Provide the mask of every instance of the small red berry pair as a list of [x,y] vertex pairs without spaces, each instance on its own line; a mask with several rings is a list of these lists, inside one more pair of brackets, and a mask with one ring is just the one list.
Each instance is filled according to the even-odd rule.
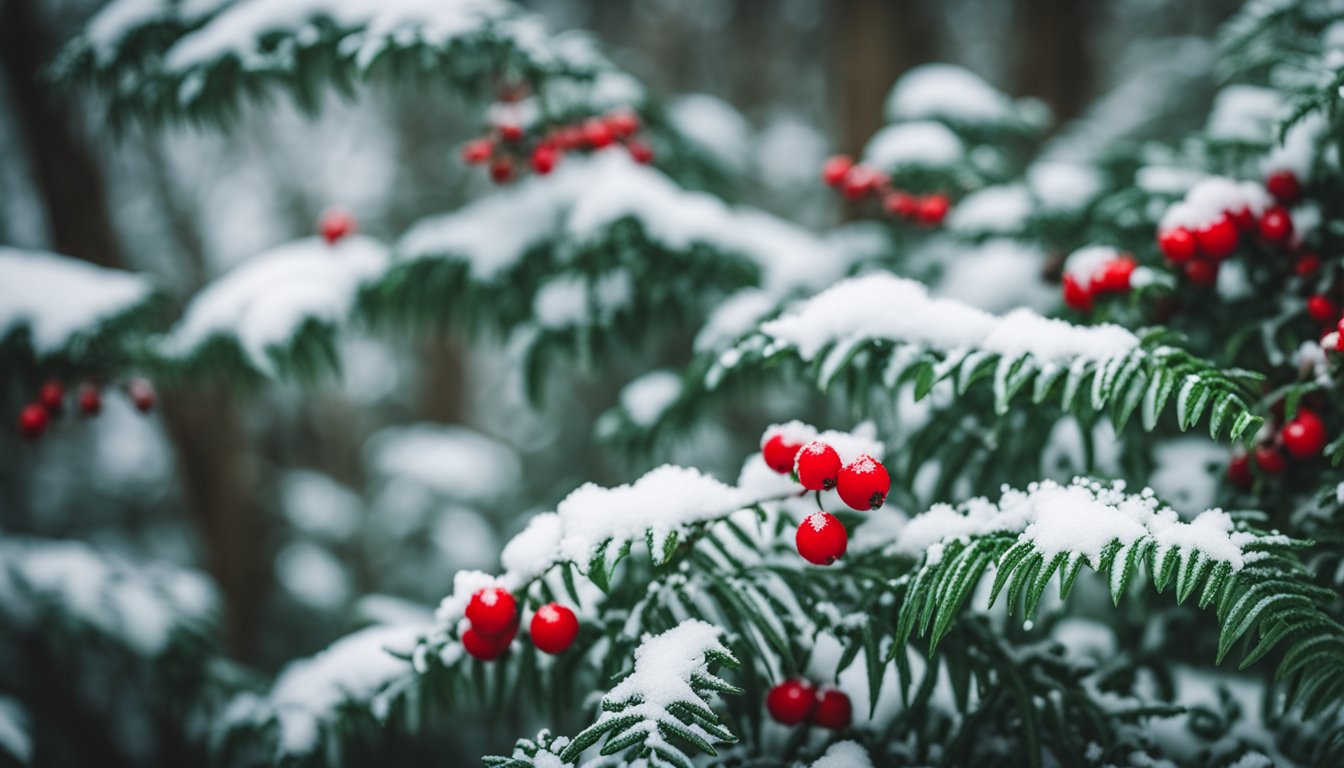
[[334,245],[342,239],[354,233],[357,229],[357,224],[353,215],[347,211],[339,208],[330,208],[322,213],[319,220],[319,228],[321,236],[328,245]]
[[767,694],[766,707],[773,719],[785,725],[797,725],[809,720],[820,727],[838,731],[848,727],[852,720],[852,705],[848,696],[841,690],[828,686],[816,689],[806,680],[794,678],[778,683]]
[[[463,646],[468,653],[479,660],[488,661],[499,657],[507,650],[517,633],[519,625],[519,616],[517,602],[511,593],[501,587],[490,587],[479,590],[473,594],[465,610],[465,615],[471,626],[460,637]],[[529,625],[529,634],[534,646],[546,653],[557,654],[567,649],[577,636],[579,628],[577,619],[572,610],[557,603],[549,603],[536,611]]]
[[[1327,443],[1328,437],[1324,422],[1318,414],[1306,408],[1300,408],[1294,418],[1285,423],[1273,440],[1261,443],[1254,449],[1254,460],[1257,467],[1266,475],[1276,475],[1287,470],[1289,458],[1299,461],[1308,461],[1319,456]],[[1250,472],[1250,459],[1244,454],[1233,458],[1228,470],[1228,477],[1234,486],[1247,491],[1253,482]]]

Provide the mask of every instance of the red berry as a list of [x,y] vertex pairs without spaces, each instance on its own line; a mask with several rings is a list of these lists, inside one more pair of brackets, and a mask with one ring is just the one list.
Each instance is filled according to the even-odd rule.
[[1239,241],[1239,235],[1236,224],[1225,214],[1213,221],[1200,226],[1196,231],[1195,235],[1198,246],[1203,255],[1216,261],[1224,260],[1230,256],[1236,251]]
[[1263,239],[1272,244],[1279,244],[1285,242],[1291,235],[1293,231],[1293,223],[1289,212],[1281,206],[1274,206],[1265,211],[1260,220],[1260,234]]
[[557,129],[552,135],[552,140],[559,149],[564,150],[570,150],[582,148],[585,142],[583,128],[579,126],[568,126]]
[[530,164],[535,173],[539,175],[544,175],[548,174],[553,170],[558,158],[558,153],[554,146],[547,144],[543,144],[536,147],[531,154]]
[[1105,261],[1092,277],[1092,288],[1094,292],[1124,293],[1130,291],[1132,275],[1137,266],[1137,262],[1132,256],[1125,255]]
[[1315,412],[1300,407],[1296,416],[1283,427],[1281,434],[1284,448],[1294,459],[1305,460],[1319,456],[1327,441],[1325,426],[1323,422]]
[[651,146],[646,142],[638,140],[631,140],[627,142],[627,150],[634,161],[640,164],[646,165],[651,163],[654,158],[654,152]]
[[1213,286],[1217,281],[1219,267],[1217,262],[1201,258],[1196,258],[1184,264],[1183,270],[1186,276],[1192,284],[1200,286]]
[[828,159],[824,164],[822,170],[822,179],[828,186],[839,187],[855,164],[850,157],[843,155],[837,155]]
[[883,505],[890,487],[890,480],[888,472],[882,464],[868,455],[861,455],[858,459],[842,468],[838,476],[836,489],[842,501],[855,510],[866,511],[879,508]]
[[1250,457],[1245,453],[1240,453],[1232,457],[1227,469],[1227,476],[1230,483],[1236,488],[1243,491],[1249,491],[1253,484],[1253,477],[1250,464]]
[[841,460],[836,450],[824,442],[815,440],[801,447],[796,457],[795,470],[802,485],[808,490],[828,490],[834,487],[841,468]]
[[889,214],[903,218],[911,218],[918,214],[919,204],[917,198],[907,192],[896,190],[886,195],[883,202],[885,209]]
[[506,157],[499,157],[490,165],[490,175],[493,181],[498,184],[505,184],[512,180],[514,175],[515,170],[512,162]]
[[515,598],[505,589],[498,587],[488,587],[480,590],[473,594],[465,610],[465,616],[477,631],[487,634],[497,634],[507,631],[517,616],[517,606]]
[[633,135],[640,127],[640,118],[632,111],[627,109],[614,112],[606,118],[607,125],[616,138],[621,139]]
[[831,687],[826,687],[817,692],[817,703],[813,716],[813,722],[818,726],[832,730],[842,730],[850,725],[852,718],[852,705],[848,696],[841,690]]
[[95,416],[101,412],[101,395],[98,389],[94,386],[90,384],[85,384],[81,386],[78,397],[80,409],[83,415],[87,417]]
[[484,634],[473,627],[468,629],[461,635],[461,642],[465,650],[472,656],[483,661],[489,661],[499,657],[507,650],[513,639],[513,633],[506,633],[495,635]]
[[524,130],[516,124],[508,123],[497,126],[497,129],[502,140],[506,142],[513,143],[521,141],[524,135]]
[[1284,455],[1277,445],[1271,444],[1263,444],[1256,447],[1254,455],[1256,465],[1264,472],[1271,475],[1280,473],[1286,469],[1287,463]]
[[811,514],[800,524],[796,534],[795,544],[800,554],[808,562],[818,565],[830,565],[843,555],[847,548],[847,533],[842,523],[835,517],[828,513],[819,511]]
[[1304,277],[1308,277],[1316,273],[1321,268],[1321,261],[1320,257],[1313,253],[1307,253],[1299,256],[1294,266],[1294,270],[1297,275]]
[[807,681],[799,679],[791,679],[780,683],[770,689],[766,698],[766,707],[773,719],[785,725],[796,725],[805,721],[811,716],[817,704],[816,696],[813,688]]
[[538,609],[530,623],[530,636],[533,643],[538,649],[549,654],[558,654],[567,649],[574,642],[579,630],[579,624],[574,612],[570,609],[557,603],[550,603]]
[[52,379],[44,383],[39,390],[38,401],[52,416],[59,415],[63,409],[65,393],[65,387],[60,381]]
[[1254,232],[1258,225],[1258,222],[1252,210],[1248,207],[1244,207],[1234,211],[1229,212],[1228,215],[1232,220],[1239,232]]
[[141,378],[136,378],[129,381],[127,385],[127,390],[136,409],[143,413],[147,413],[153,409],[156,403],[156,395],[149,382]]
[[1317,322],[1324,325],[1334,323],[1340,319],[1340,308],[1333,301],[1322,295],[1313,295],[1307,299],[1306,307],[1308,315]]
[[1291,204],[1297,202],[1301,196],[1301,189],[1299,181],[1294,173],[1288,170],[1281,170],[1271,174],[1266,180],[1265,185],[1272,196],[1284,203]]
[[590,119],[583,124],[583,139],[588,146],[594,149],[600,149],[611,145],[614,141],[615,137],[607,122],[599,119]]
[[474,165],[483,164],[489,160],[493,154],[494,148],[493,142],[488,139],[482,138],[466,142],[461,151],[461,156],[464,162]]
[[790,474],[794,469],[797,456],[803,445],[788,441],[783,434],[776,434],[768,439],[762,447],[762,455],[768,467],[781,474]]
[[949,199],[946,195],[938,194],[923,196],[918,203],[917,217],[920,223],[927,226],[934,226],[940,224],[948,213],[951,204]]
[[871,169],[862,165],[855,165],[845,176],[841,183],[841,192],[844,197],[850,200],[860,200],[875,190],[878,180],[877,174]]
[[21,411],[18,424],[20,434],[26,439],[34,440],[41,436],[49,424],[49,415],[47,410],[41,403],[31,403]]
[[1159,232],[1158,237],[1159,248],[1167,260],[1179,264],[1190,260],[1196,254],[1197,248],[1195,237],[1189,230],[1182,227],[1178,227]]
[[1093,308],[1093,295],[1088,286],[1077,280],[1075,276],[1066,272],[1063,277],[1063,299],[1067,306],[1081,312],[1090,312]]
[[328,244],[334,244],[341,239],[353,233],[356,229],[356,223],[354,218],[349,212],[339,209],[329,209],[321,215],[319,224],[321,235]]

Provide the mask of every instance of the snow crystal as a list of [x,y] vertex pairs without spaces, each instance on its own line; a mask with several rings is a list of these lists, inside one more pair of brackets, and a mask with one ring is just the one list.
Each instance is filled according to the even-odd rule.
[[886,273],[875,273],[842,281],[776,319],[762,324],[761,331],[767,336],[796,347],[800,356],[809,361],[832,342],[860,338],[886,339],[924,345],[942,351],[977,348],[1009,356],[1031,354],[1041,362],[1066,362],[1077,358],[1104,359],[1126,353],[1139,343],[1135,335],[1114,325],[1078,326],[1021,309],[999,318],[954,300],[931,298],[922,284]]
[[621,406],[634,424],[647,427],[656,422],[665,410],[681,396],[682,382],[680,375],[670,371],[653,371],[633,380],[622,389],[619,398]]
[[47,252],[27,251],[0,246],[0,341],[21,327],[28,327],[33,348],[40,355],[50,355],[61,351],[82,335],[96,330],[98,325],[126,312],[147,300],[153,292],[150,282],[143,276],[120,270],[103,268],[71,258]]
[[948,128],[941,123],[921,121],[888,125],[876,132],[870,139],[863,152],[863,162],[881,169],[890,170],[911,166],[934,167],[953,165],[963,160],[963,148],[961,140]]
[[508,493],[517,485],[522,472],[519,460],[513,449],[481,433],[462,427],[423,423],[402,427],[387,427],[369,438],[364,449],[366,465],[375,473],[389,481],[411,481],[448,497],[471,501],[488,502]]
[[1085,165],[1062,162],[1037,162],[1027,170],[1027,182],[1031,191],[1044,209],[1057,211],[1072,212],[1086,207],[1102,190],[1102,177],[1095,168]]
[[741,168],[750,156],[751,127],[743,117],[733,106],[719,98],[706,94],[690,94],[676,98],[668,105],[669,119],[676,130],[705,151],[717,161],[730,168]]
[[1273,139],[1278,122],[1286,116],[1283,95],[1276,89],[1249,85],[1237,84],[1228,86],[1219,91],[1215,98],[1206,125],[1206,132],[1213,138],[1253,142],[1268,142]]
[[977,75],[961,67],[943,63],[932,63],[913,68],[899,79],[887,97],[885,113],[889,120],[949,119],[960,122],[977,123],[991,123],[1005,120],[1012,115],[1012,103],[1010,99]]
[[951,231],[964,233],[1015,233],[1021,231],[1034,208],[1032,197],[1025,186],[1018,184],[985,187],[970,194],[955,205],[946,224]]
[[861,745],[853,741],[840,741],[831,745],[823,755],[811,764],[811,768],[872,768],[873,765],[867,753]]
[[380,243],[363,236],[352,234],[331,245],[316,236],[293,241],[253,257],[209,285],[193,298],[180,322],[163,341],[163,350],[170,354],[188,354],[216,336],[233,336],[258,370],[268,373],[273,369],[267,350],[287,343],[306,322],[314,321],[339,325],[348,317],[358,289],[365,281],[379,274],[386,264],[387,251]]
[[340,707],[347,702],[366,702],[393,681],[412,673],[410,664],[392,653],[409,653],[426,627],[414,624],[401,626],[373,626],[343,637],[315,656],[292,662],[282,670],[271,691],[270,698],[280,725],[279,749],[282,754],[305,754],[317,748],[320,728],[338,717]]

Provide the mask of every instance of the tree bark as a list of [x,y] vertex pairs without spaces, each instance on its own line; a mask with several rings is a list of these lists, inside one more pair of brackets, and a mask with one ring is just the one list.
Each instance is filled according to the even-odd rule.
[[884,123],[883,110],[886,94],[899,76],[913,66],[931,61],[936,51],[936,26],[920,3],[883,0],[844,0],[837,5],[834,51],[839,63],[841,105],[839,104],[841,148],[848,153],[857,154],[875,131]]
[[1078,115],[1089,102],[1094,83],[1095,69],[1090,50],[1090,34],[1094,12],[1094,4],[1073,0],[1016,0],[1014,7],[1014,25],[1016,32],[1013,39],[1017,41],[1017,94],[1040,97],[1052,107],[1059,123]]

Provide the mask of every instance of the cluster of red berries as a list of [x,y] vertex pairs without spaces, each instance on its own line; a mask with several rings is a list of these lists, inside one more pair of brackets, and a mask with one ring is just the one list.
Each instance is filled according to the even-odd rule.
[[1063,278],[1063,298],[1067,306],[1081,312],[1090,312],[1094,307],[1095,298],[1100,295],[1128,293],[1131,289],[1131,278],[1138,264],[1134,257],[1128,254],[1121,253],[1101,260],[1089,273],[1077,274],[1066,266]]
[[651,145],[639,137],[641,122],[637,114],[630,109],[620,109],[605,115],[590,118],[580,123],[558,126],[531,141],[523,127],[513,123],[498,124],[488,135],[468,142],[462,147],[461,156],[467,164],[487,166],[492,180],[498,184],[505,184],[515,179],[525,162],[536,175],[548,175],[563,158],[564,153],[572,151],[596,151],[620,144],[624,146],[634,160],[641,164],[651,163],[654,155]]
[[[59,417],[64,413],[67,390],[63,382],[52,378],[42,385],[35,400],[24,407],[19,414],[18,429],[21,436],[30,440],[35,440],[43,435],[48,428],[52,419]],[[102,394],[98,386],[90,382],[85,382],[79,386],[75,400],[81,414],[87,418],[96,416],[102,411]],[[128,381],[125,386],[127,393],[135,407],[142,413],[148,413],[155,406],[155,394],[149,383],[142,379],[136,378]]]
[[340,240],[356,231],[357,225],[354,216],[346,210],[338,208],[329,208],[320,215],[319,222],[319,230],[322,237],[329,245],[333,245]]
[[892,216],[914,222],[924,226],[936,226],[942,222],[951,208],[951,201],[947,195],[939,193],[919,195],[893,187],[889,175],[863,164],[857,164],[848,156],[838,155],[828,159],[822,168],[822,179],[829,186],[838,189],[847,200],[858,201],[870,197],[879,198],[885,211]]
[[816,688],[806,680],[794,678],[782,682],[771,688],[766,697],[766,707],[772,718],[785,725],[797,725],[810,719],[812,723],[821,727],[838,731],[848,727],[852,719],[852,705],[848,696],[841,690],[827,686]]
[[[784,430],[769,434],[762,447],[763,458],[770,468],[782,474],[792,474],[805,489],[812,491],[836,490],[843,502],[855,510],[868,511],[882,506],[890,489],[890,479],[887,470],[879,461],[865,454],[844,465],[838,452],[822,440],[813,440],[804,444],[791,441],[791,436]],[[806,517],[798,528],[795,541],[799,553],[809,562],[819,565],[830,565],[843,555],[847,548],[848,534],[840,520],[822,509]]]
[[[1277,475],[1287,469],[1289,460],[1308,461],[1319,457],[1327,442],[1327,432],[1324,422],[1316,412],[1300,406],[1293,419],[1289,420],[1276,432],[1259,441],[1254,450],[1254,461],[1259,470],[1267,475]],[[1229,481],[1236,487],[1244,491],[1250,490],[1254,480],[1251,468],[1251,456],[1242,452],[1232,458],[1227,471]]]
[[[465,615],[470,625],[462,634],[460,640],[465,650],[476,659],[487,661],[497,658],[506,652],[516,635],[520,622],[517,602],[511,593],[499,587],[488,587],[473,594],[465,610]],[[557,603],[550,603],[541,607],[534,613],[529,626],[529,636],[534,646],[547,654],[558,654],[569,648],[577,636],[580,625],[573,611]]]
[[[1265,246],[1284,249],[1295,249],[1298,245],[1293,238],[1294,222],[1286,206],[1300,199],[1301,191],[1299,182],[1291,171],[1279,171],[1269,176],[1264,186],[1274,201],[1258,206],[1253,200],[1266,197],[1265,192],[1250,182],[1252,194],[1247,195],[1243,204],[1226,208],[1196,226],[1162,226],[1157,235],[1159,249],[1169,263],[1180,268],[1190,282],[1196,285],[1211,286],[1216,282],[1220,264],[1236,252],[1244,235],[1257,235]],[[1296,268],[1300,274],[1309,274],[1319,267],[1319,258],[1304,253],[1299,258]]]

